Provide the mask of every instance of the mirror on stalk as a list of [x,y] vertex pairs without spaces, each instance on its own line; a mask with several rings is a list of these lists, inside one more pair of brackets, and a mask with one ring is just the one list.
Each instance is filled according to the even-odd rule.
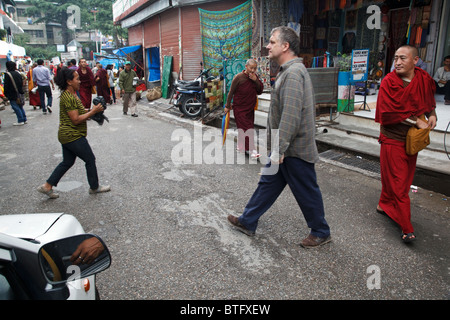
[[73,280],[76,280],[90,276],[100,272],[108,268],[111,263],[111,259],[110,254],[106,246],[100,238],[91,234],[82,234],[58,240],[45,244],[39,251],[39,260],[41,268],[47,281],[51,284],[58,284]]

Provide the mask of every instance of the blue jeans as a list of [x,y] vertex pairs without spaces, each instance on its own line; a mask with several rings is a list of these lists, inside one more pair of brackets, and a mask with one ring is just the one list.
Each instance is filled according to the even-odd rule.
[[91,189],[95,190],[99,187],[97,170],[96,166],[95,157],[89,144],[85,137],[82,137],[74,141],[66,144],[62,144],[63,160],[55,169],[47,181],[51,186],[56,186],[65,173],[72,167],[75,162],[76,158],[78,157],[84,161],[87,175],[88,182]]
[[47,100],[47,105],[51,107],[52,105],[52,92],[50,86],[38,86],[38,92],[39,92],[41,108],[42,108],[43,112],[45,112],[47,111],[45,101],[45,96],[47,96],[48,102]]
[[286,157],[280,166],[277,173],[273,175],[262,175],[257,188],[245,208],[243,213],[239,218],[239,222],[249,230],[254,231],[256,230],[259,218],[269,209],[284,189],[287,183],[288,184],[303,214],[312,235],[323,238],[330,236],[330,229],[325,219],[324,209],[322,195],[316,179],[314,164],[306,162],[298,158],[292,157]]
[[27,120],[27,119],[25,111],[23,108],[23,106],[18,104],[16,101],[17,100],[10,100],[10,104],[12,108],[16,114],[17,118],[19,123],[28,121]]

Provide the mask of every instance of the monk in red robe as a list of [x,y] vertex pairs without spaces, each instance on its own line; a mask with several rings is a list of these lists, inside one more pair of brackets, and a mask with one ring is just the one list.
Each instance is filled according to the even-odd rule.
[[79,93],[81,101],[85,109],[89,110],[91,106],[92,96],[92,89],[95,85],[94,76],[85,59],[80,59],[78,68],[77,73],[79,74],[79,78],[81,82],[80,84]]
[[94,79],[96,83],[97,89],[97,96],[101,96],[105,99],[106,103],[110,103],[111,101],[110,94],[110,90],[107,71],[105,70],[101,64],[98,64],[98,69],[95,75],[94,74]]
[[37,91],[33,93],[33,88],[35,87],[32,76],[33,70],[37,65],[37,63],[34,63],[30,69],[27,74],[28,85],[29,99],[29,103],[31,107],[32,105],[34,109],[39,108],[40,108],[40,96],[38,92]]
[[[377,208],[377,212],[386,214],[398,224],[402,230],[402,240],[407,243],[415,239],[414,231],[411,221],[409,190],[413,180],[416,166],[417,154],[413,155],[406,154],[405,142],[407,133],[411,126],[434,129],[437,119],[435,110],[436,104],[434,96],[436,89],[434,81],[427,72],[414,66],[419,60],[417,48],[407,45],[399,48],[395,54],[395,70],[385,76],[381,84],[377,100],[375,121],[380,123],[380,162],[382,187],[380,199]],[[428,118],[428,123],[420,119],[421,114]]]
[[257,95],[261,94],[264,86],[256,74],[257,64],[255,60],[249,59],[246,64],[245,70],[234,77],[227,97],[227,101],[224,109],[225,113],[232,109],[234,113],[235,122],[238,129],[238,151],[250,153],[251,158],[255,159],[261,156],[258,154],[254,145],[254,122],[255,108],[257,101]]

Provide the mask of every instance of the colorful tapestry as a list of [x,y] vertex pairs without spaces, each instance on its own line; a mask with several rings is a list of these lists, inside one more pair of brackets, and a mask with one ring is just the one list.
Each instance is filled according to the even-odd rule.
[[205,68],[215,67],[214,74],[222,67],[223,60],[237,58],[244,59],[248,59],[251,54],[252,24],[252,1],[250,0],[241,5],[229,10],[223,11],[207,11],[199,8],[200,22],[202,41],[203,63]]
[[209,111],[211,111],[217,107],[222,107],[223,105],[223,81],[221,80],[214,80],[210,81],[205,82],[205,100],[206,106]]
[[271,89],[270,78],[270,59],[267,57],[253,57],[257,62],[257,69],[256,73],[257,73],[264,86],[264,91],[268,91]]

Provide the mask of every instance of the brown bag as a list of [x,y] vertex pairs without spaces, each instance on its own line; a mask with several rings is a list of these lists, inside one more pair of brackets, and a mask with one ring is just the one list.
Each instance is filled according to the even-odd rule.
[[18,104],[22,106],[23,106],[25,102],[24,95],[18,92],[17,86],[13,77],[9,72],[6,72],[9,76],[15,89],[17,95],[16,102]]
[[[429,138],[430,128],[424,129],[420,129],[413,126],[408,131],[406,138],[406,153],[409,155],[414,155],[425,148],[430,144],[430,136]],[[419,118],[424,121],[427,122],[423,114]]]

